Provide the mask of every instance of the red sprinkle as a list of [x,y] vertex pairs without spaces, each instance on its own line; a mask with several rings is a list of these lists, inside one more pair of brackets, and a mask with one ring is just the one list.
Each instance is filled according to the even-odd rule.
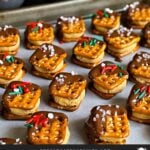
[[150,84],[147,88],[147,91],[149,95],[150,93]]
[[3,54],[3,62],[5,60],[8,55],[8,52],[5,52],[4,56]]
[[107,70],[111,70],[112,73],[117,67],[116,65],[109,65],[111,66],[106,66],[102,67],[102,71],[101,72],[102,74],[106,72]]
[[42,114],[38,114],[36,115],[35,115],[31,118],[28,120],[27,121],[28,125],[30,123],[32,123],[35,125],[33,126],[43,125],[41,126],[46,126],[47,122],[48,122],[48,118],[42,118],[45,116]]
[[84,36],[83,38],[82,36],[79,40],[79,42],[87,42],[92,38],[88,37]]
[[140,89],[140,92],[144,91],[146,88],[146,86],[142,86]]
[[95,13],[101,17],[103,16],[103,11],[101,10],[99,10]]

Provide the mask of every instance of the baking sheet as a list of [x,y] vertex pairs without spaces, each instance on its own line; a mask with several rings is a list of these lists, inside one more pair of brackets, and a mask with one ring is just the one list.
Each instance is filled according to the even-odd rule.
[[[23,39],[23,35],[24,29],[20,29],[21,35],[21,46],[17,56],[21,58],[25,61],[28,72],[23,79],[23,81],[26,81],[35,83],[41,86],[42,90],[41,103],[39,109],[39,110],[48,111],[53,111],[62,112],[66,114],[68,116],[69,120],[70,138],[68,142],[68,144],[88,144],[88,141],[85,132],[84,126],[84,122],[88,119],[90,112],[90,111],[94,106],[104,104],[118,104],[121,106],[125,107],[126,105],[127,99],[131,89],[134,84],[132,82],[128,81],[127,87],[120,93],[118,94],[110,100],[104,100],[99,97],[94,93],[88,89],[87,90],[86,95],[84,100],[81,104],[78,110],[77,110],[73,112],[62,111],[48,106],[49,95],[48,92],[48,87],[51,81],[49,80],[40,78],[32,75],[30,72],[31,67],[28,61],[30,56],[35,51],[31,51],[24,48]],[[1,116],[0,118],[0,137],[4,137],[19,138],[23,140],[24,142],[26,139],[26,127],[24,126],[25,122],[26,121],[10,121],[4,120]],[[130,134],[128,138],[127,139],[127,144],[150,144],[150,126],[131,121],[130,122]],[[70,72],[73,71],[86,77],[86,78],[89,82],[88,76],[87,75],[90,70],[76,65],[71,62],[72,49],[76,42],[60,44],[56,39],[53,43],[63,48],[67,52],[68,56],[66,62],[67,62],[67,66],[65,70],[66,72]],[[85,36],[89,36],[96,37],[98,36],[91,34],[90,25],[90,19],[86,20],[87,30]],[[122,64],[126,66],[135,54],[136,53],[134,53],[130,55],[126,57],[125,57],[121,63]],[[115,62],[113,57],[109,55],[106,52],[104,59],[102,60],[109,60]],[[149,49],[142,47],[139,48],[141,49],[137,52],[144,51],[148,51]],[[5,89],[0,88],[0,100]]]

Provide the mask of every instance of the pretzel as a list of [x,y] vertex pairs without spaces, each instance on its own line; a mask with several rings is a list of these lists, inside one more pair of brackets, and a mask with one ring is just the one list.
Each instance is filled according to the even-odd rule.
[[137,2],[135,2],[131,4],[126,7],[127,8],[126,11],[125,16],[126,14],[127,22],[128,26],[131,27],[136,28],[143,29],[146,24],[150,21],[150,6],[148,4],[144,4]]
[[69,111],[73,111],[77,109],[79,106],[85,95],[86,81],[83,77],[79,75],[75,75],[70,73],[60,73],[55,76],[55,77],[52,81],[49,87],[50,99],[49,103],[51,105],[49,106],[55,107],[59,109],[64,109]]
[[66,144],[69,138],[68,121],[68,119],[66,115],[62,113],[52,112],[48,112],[44,111],[42,112],[38,112],[32,115],[32,116],[27,122],[26,126],[28,127],[27,132],[27,142],[30,144]]
[[128,115],[130,119],[141,123],[145,123],[150,124],[150,87],[149,85],[141,84],[137,84],[135,85],[134,85],[130,93],[127,104],[128,114]]
[[86,27],[85,26],[84,20],[80,17],[70,16],[72,17],[66,17],[62,16],[58,18],[57,23],[57,34],[59,39],[64,42],[69,42],[78,41],[81,36],[83,36]]
[[142,32],[142,42],[141,42],[143,46],[150,48],[150,23],[147,23],[143,29]]
[[92,29],[93,33],[98,34],[106,34],[110,29],[113,30],[117,30],[115,29],[119,28],[120,22],[120,15],[112,10],[108,8],[104,9],[106,10],[98,10],[94,16],[93,15],[92,22]]
[[[23,120],[24,119],[27,118],[24,116],[26,116],[30,117],[33,112],[37,111],[40,101],[41,90],[38,85],[31,83],[18,81],[14,81],[10,83],[6,89],[6,90],[2,98],[3,99],[2,102],[4,113],[6,113],[7,115],[3,114],[6,119],[13,119],[17,119],[16,116],[21,116]],[[13,114],[15,114],[14,115],[14,118],[13,118]],[[9,114],[11,114],[12,114],[12,115],[8,115]],[[20,117],[17,118],[20,119]],[[9,117],[10,116],[12,117]]]
[[106,46],[105,42],[103,42],[95,38],[85,37],[84,37],[80,39],[78,43],[77,43],[73,49],[73,54],[72,61],[75,63],[80,65],[84,67],[91,68],[98,64],[99,62],[100,64],[100,62],[104,56],[104,51],[106,47]]
[[21,145],[26,143],[23,143],[20,139],[20,138],[15,139],[11,138],[0,138],[0,145],[7,145],[7,144],[11,145],[9,144],[14,145]]
[[66,58],[67,54],[64,50],[59,47],[58,47],[54,45],[46,44],[42,44],[40,48],[35,51],[30,58],[30,60],[29,60],[33,67],[32,73],[35,75],[45,78],[51,79],[58,73],[63,70],[66,65],[64,63],[64,59]]
[[39,21],[40,22],[31,22],[27,23],[27,27],[25,33],[25,40],[26,46],[27,48],[33,50],[31,49],[36,49],[41,45],[45,43],[51,44],[53,42],[54,38],[54,31],[53,27],[49,24]]
[[4,54],[7,53],[11,55],[16,55],[16,54],[18,51],[20,44],[20,36],[19,31],[15,28],[14,27],[5,25],[4,27],[0,27],[0,54]]
[[126,27],[120,26],[120,28],[119,29],[114,31],[110,31],[106,37],[105,35],[105,39],[108,45],[108,50],[107,48],[108,53],[109,53],[113,56],[119,58],[123,57],[135,51],[139,48],[138,43],[140,41],[140,37],[132,32],[132,29],[127,29]]
[[128,67],[129,73],[130,71],[130,79],[135,82],[143,83],[148,84],[150,83],[150,54],[146,52],[142,52],[140,53],[135,55],[132,61],[129,63]]
[[4,86],[5,86],[12,81],[17,80],[21,80],[25,73],[26,73],[26,69],[24,68],[24,64],[23,60],[22,60],[19,58],[11,56],[13,55],[9,55],[5,54],[7,55],[0,55],[0,84]]
[[100,106],[95,106],[91,111],[91,112],[90,116],[88,120],[85,124],[86,130],[89,140],[90,143],[93,144],[111,144],[124,144],[126,141],[127,136],[128,137],[130,128],[129,123],[127,116],[126,111],[118,105],[98,105]]
[[89,78],[90,78],[92,82],[92,87],[91,85],[89,86],[91,90],[98,94],[101,97],[105,99],[108,99],[112,97],[117,93],[121,92],[126,85],[127,80],[128,78],[128,74],[124,67],[118,64],[118,65],[108,61],[105,61],[93,68],[92,69],[89,73]]

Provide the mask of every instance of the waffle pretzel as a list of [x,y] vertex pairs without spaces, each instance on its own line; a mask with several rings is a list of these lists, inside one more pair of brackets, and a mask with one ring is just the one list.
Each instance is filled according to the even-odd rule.
[[57,24],[58,34],[59,39],[65,42],[77,41],[80,37],[84,34],[86,26],[85,28],[85,25],[84,20],[82,18],[73,16],[69,17],[60,16],[62,17],[58,18]]
[[136,82],[142,83],[146,83],[149,84],[150,82],[150,54],[146,52],[142,52],[140,53],[135,55],[132,61],[129,63],[128,68],[128,69],[130,73],[130,79]]
[[91,85],[93,86],[89,88],[100,96],[106,99],[108,99],[112,97],[117,93],[121,92],[126,85],[128,77],[128,73],[126,71],[123,66],[119,65],[117,65],[111,62],[105,61],[93,68],[92,69],[89,73],[89,77],[91,80],[93,84]]
[[79,106],[82,100],[83,100],[85,95],[86,81],[82,76],[78,75],[73,75],[69,73],[58,73],[60,74],[56,75],[49,87],[50,97],[51,95],[50,100],[49,102],[50,106],[55,107],[60,109],[64,109],[69,111],[73,111],[77,109]]
[[32,49],[36,49],[41,45],[45,43],[51,44],[53,42],[54,38],[54,31],[53,27],[49,24],[39,21],[40,22],[33,22],[27,23],[27,27],[25,33],[25,41],[27,48]]
[[119,28],[120,22],[120,15],[112,10],[108,8],[107,8],[103,10],[98,10],[94,16],[93,15],[92,22],[92,26],[93,30],[92,31],[96,34],[108,34],[106,33],[110,30],[115,30]]
[[4,54],[6,55],[0,55],[0,63],[1,61],[0,68],[0,84],[4,86],[8,84],[12,81],[17,80],[21,80],[25,73],[26,73],[26,69],[25,69],[23,60],[19,59],[21,58],[13,57],[12,55],[8,55]]
[[[27,139],[28,143],[33,144],[66,144],[69,138],[68,121],[68,120],[67,116],[61,113],[51,112],[37,112],[39,113],[35,113],[27,122],[28,129],[27,134]],[[39,118],[39,122],[36,123],[36,119]],[[31,121],[32,120],[34,121]]]
[[15,28],[14,27],[5,25],[4,27],[0,27],[0,54],[4,54],[7,53],[11,55],[15,55],[17,52],[19,48],[20,44],[20,36],[19,31]]
[[[40,100],[41,90],[38,85],[31,83],[24,82],[18,81],[14,81],[10,83],[6,89],[6,90],[2,98],[4,100],[2,101],[4,113],[9,115],[3,115],[6,119],[17,119],[17,115],[19,120],[21,117],[25,119],[24,116],[26,116],[31,117],[28,115],[30,115],[35,112],[36,112],[40,103]],[[11,117],[9,118],[9,116],[13,116]],[[10,115],[8,114],[12,114]],[[14,114],[14,118],[13,117]]]
[[135,2],[135,3],[129,5],[127,9],[127,21],[129,26],[135,28],[140,28],[140,29],[144,28],[144,27],[150,20],[150,6],[147,4],[143,4]]
[[40,48],[35,51],[30,58],[30,60],[29,60],[32,65],[34,69],[32,71],[33,74],[41,77],[51,79],[58,73],[63,70],[66,65],[65,66],[64,59],[66,58],[67,54],[64,50],[59,47],[58,47],[54,45],[46,44],[42,44]]
[[123,57],[137,50],[138,50],[139,46],[140,36],[139,36],[132,32],[132,27],[131,29],[125,28],[127,27],[120,26],[119,29],[118,29],[114,31],[110,31],[106,37],[105,35],[105,39],[108,45],[107,53],[108,52],[109,53],[113,56],[119,58]]
[[117,105],[102,105],[100,106],[96,106],[91,110],[91,114],[87,122],[86,123],[86,131],[88,135],[89,140],[90,140],[89,142],[93,144],[109,143],[114,144],[121,144],[125,143],[127,136],[128,138],[129,132],[129,124],[126,112],[124,109]]
[[135,121],[143,123],[147,123],[150,124],[150,87],[149,85],[141,84],[135,84],[132,89],[129,96],[127,104],[128,114],[129,118]]

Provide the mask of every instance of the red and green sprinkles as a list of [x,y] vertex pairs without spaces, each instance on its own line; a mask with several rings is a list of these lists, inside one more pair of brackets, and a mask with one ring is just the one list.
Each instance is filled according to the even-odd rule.
[[12,95],[18,95],[22,94],[27,93],[30,91],[28,87],[26,86],[32,84],[28,82],[21,82],[23,83],[13,84],[11,86],[12,91],[7,94]]
[[45,117],[44,114],[40,113],[38,114],[37,114],[32,117],[28,120],[27,121],[25,125],[25,126],[30,127],[36,126],[34,127],[40,126],[45,127],[48,122],[48,117]]
[[83,48],[87,46],[87,45],[91,46],[95,46],[98,41],[101,41],[95,38],[86,37],[82,37],[79,41],[81,44],[81,45]]
[[141,99],[147,95],[150,95],[150,86],[145,87],[147,86],[143,86],[139,88],[136,88],[133,92],[135,96],[136,94],[137,99]]
[[[107,72],[108,71],[113,72],[118,68],[120,68],[122,70],[126,69],[124,68],[125,67],[119,64],[115,65],[117,64],[113,64],[108,62],[109,63],[101,63],[101,68],[102,66],[101,73],[102,74],[103,74]],[[118,72],[118,77],[122,77],[124,74],[122,72]]]
[[32,32],[39,32],[37,31],[42,32],[43,27],[43,23],[41,22],[30,22],[25,25],[32,27],[31,28]]
[[108,15],[107,11],[103,10],[105,11],[99,10],[95,13],[99,16],[102,17],[109,18],[109,13]]

